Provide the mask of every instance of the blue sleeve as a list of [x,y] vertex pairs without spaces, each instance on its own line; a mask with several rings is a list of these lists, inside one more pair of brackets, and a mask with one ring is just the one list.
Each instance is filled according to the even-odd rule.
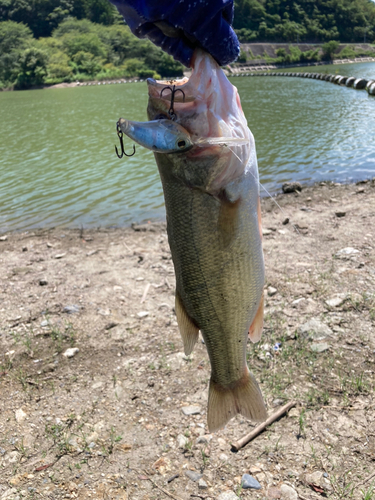
[[239,43],[236,35],[231,26],[233,19],[233,0],[110,0],[118,9],[125,19],[133,33],[140,38],[146,37],[183,64],[189,68],[193,52],[196,47],[200,46],[212,55],[220,65],[226,65],[235,60],[239,53]]

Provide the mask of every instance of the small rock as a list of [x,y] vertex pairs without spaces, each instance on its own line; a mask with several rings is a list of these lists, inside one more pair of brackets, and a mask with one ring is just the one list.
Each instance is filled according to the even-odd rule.
[[245,474],[242,476],[241,483],[242,488],[247,489],[261,489],[262,487],[258,481],[252,476],[248,474]]
[[46,246],[49,248],[54,248],[54,245],[52,243],[48,242],[47,241]]
[[39,281],[39,285],[42,286],[46,286],[48,283],[48,281],[44,279],[40,279]]
[[311,349],[312,351],[317,353],[321,353],[329,349],[330,348],[329,344],[325,343],[315,343],[311,345]]
[[338,307],[342,305],[345,301],[347,299],[347,295],[345,294],[340,294],[327,300],[324,302],[330,307]]
[[19,486],[21,483],[23,479],[23,475],[22,474],[18,474],[14,476],[9,480],[10,485],[13,486]]
[[287,217],[283,220],[282,224],[285,225],[287,225],[290,221],[291,220]]
[[179,474],[175,474],[173,475],[167,479],[167,483],[170,483],[179,477]]
[[210,435],[206,435],[198,437],[196,441],[197,444],[209,444],[212,438],[212,435],[208,434]]
[[0,241],[2,242],[7,241],[8,237],[7,235],[4,235],[0,237]]
[[198,482],[203,476],[203,474],[198,473],[194,471],[189,470],[185,470],[187,471],[184,471],[185,476],[189,478],[190,480],[194,482]]
[[219,456],[219,459],[224,462],[228,461],[228,457],[225,453],[221,453]]
[[360,253],[359,250],[356,249],[351,247],[347,247],[338,251],[335,255],[337,257],[341,257],[349,255],[352,255]]
[[250,472],[253,474],[257,474],[262,472],[262,469],[256,465],[254,465],[250,467]]
[[314,340],[323,339],[327,337],[327,336],[331,336],[333,333],[331,329],[325,324],[315,318],[313,318],[305,323],[299,326],[297,330],[299,334],[306,338],[309,337],[316,339]]
[[312,484],[319,486],[322,478],[323,476],[323,472],[317,471],[314,472],[310,474],[306,474],[305,479],[307,483]]
[[47,320],[43,320],[40,324],[41,327],[46,327],[48,326],[48,322]]
[[292,408],[288,413],[288,417],[294,417],[299,418],[300,416],[300,410],[297,408]]
[[284,400],[282,399],[274,399],[272,403],[273,407],[281,406],[284,402]]
[[185,449],[186,446],[188,442],[188,438],[187,437],[182,435],[183,434],[179,434],[176,439],[177,441],[177,445],[179,449]]
[[268,296],[272,297],[272,296],[276,295],[277,291],[277,289],[271,286],[269,286],[267,290]]
[[217,499],[215,500],[238,500],[238,496],[232,491],[227,491],[222,493],[217,497]]
[[277,488],[273,487],[272,487],[268,489],[267,496],[268,499],[273,500],[281,499],[281,490]]
[[262,228],[262,234],[263,236],[273,234],[273,231],[270,230],[265,228]]
[[54,258],[56,259],[60,259],[64,257],[65,255],[66,257],[66,253],[62,253],[60,254],[56,254]]
[[75,347],[76,348],[69,348],[62,354],[64,357],[71,358],[75,356],[79,351],[79,348]]
[[79,312],[80,310],[80,306],[76,305],[69,305],[65,307],[64,308],[64,312],[68,314],[74,314]]
[[281,494],[281,499],[286,500],[298,500],[298,495],[297,493],[292,487],[285,484],[282,484],[280,488]]
[[138,318],[143,318],[149,315],[149,312],[147,311],[142,311],[138,313],[137,314]]
[[336,211],[335,213],[336,217],[340,218],[345,216],[346,214],[346,212],[344,211]]
[[22,246],[22,252],[27,252],[28,251],[28,247],[24,246],[23,248]]
[[102,315],[103,316],[109,316],[111,313],[112,312],[108,309],[104,309],[98,308],[98,311],[97,309],[98,314]]
[[202,477],[200,480],[199,478],[198,484],[198,488],[202,490],[204,490],[208,488],[208,486],[206,482]]
[[282,189],[283,193],[291,193],[295,192],[302,191],[302,187],[300,183],[298,182],[287,182],[282,185]]
[[20,423],[21,423],[26,419],[27,415],[22,409],[22,408],[15,410],[15,417],[17,422]]
[[181,408],[182,413],[187,416],[199,414],[201,413],[201,408],[198,406],[186,406]]
[[8,489],[4,492],[2,494],[0,498],[2,499],[0,500],[10,499],[14,499],[17,494],[17,489],[15,488],[12,488]]

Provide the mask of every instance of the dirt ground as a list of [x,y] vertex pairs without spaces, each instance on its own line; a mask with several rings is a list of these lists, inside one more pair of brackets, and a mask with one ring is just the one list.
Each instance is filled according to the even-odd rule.
[[[260,383],[270,414],[291,400],[297,405],[238,452],[232,451],[231,445],[256,427],[238,415],[219,433],[209,435],[206,424],[207,391],[210,367],[204,344],[199,342],[190,358],[184,356],[174,311],[174,275],[164,223],[115,229],[81,230],[53,229],[3,235],[0,239],[0,499],[102,499],[106,500],[207,499],[291,499],[312,500],[320,498],[369,500],[375,497],[375,417],[374,378],[375,363],[375,180],[357,185],[322,184],[276,197],[281,209],[270,199],[262,200],[264,247],[267,274],[265,326],[260,343],[248,345],[248,364]],[[262,489],[243,489],[240,481],[245,472],[258,480]]]

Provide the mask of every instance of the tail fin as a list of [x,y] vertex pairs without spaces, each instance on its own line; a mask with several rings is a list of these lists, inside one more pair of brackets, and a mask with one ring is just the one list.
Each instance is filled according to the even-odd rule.
[[261,392],[257,382],[252,373],[246,367],[246,372],[242,378],[232,387],[226,388],[211,379],[210,381],[208,403],[208,413],[207,418],[209,431],[214,432],[224,427],[228,421],[237,414],[241,414],[246,417],[254,421],[264,421],[267,417],[267,413]]

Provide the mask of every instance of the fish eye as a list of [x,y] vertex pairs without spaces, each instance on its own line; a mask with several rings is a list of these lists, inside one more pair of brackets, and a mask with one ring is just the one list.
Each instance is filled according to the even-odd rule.
[[186,145],[186,141],[184,140],[179,140],[177,143],[178,147],[181,149],[183,149]]

